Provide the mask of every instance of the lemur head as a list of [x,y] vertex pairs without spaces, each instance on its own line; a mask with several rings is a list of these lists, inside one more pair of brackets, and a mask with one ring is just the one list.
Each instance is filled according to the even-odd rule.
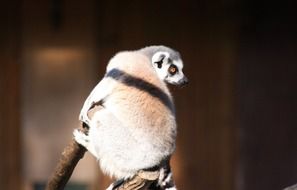
[[182,86],[188,83],[188,79],[187,78],[184,74],[182,70],[183,68],[183,62],[180,56],[179,52],[165,46],[150,46],[139,50],[141,51],[149,57],[153,66],[154,67],[156,72],[160,79],[168,83],[175,85]]

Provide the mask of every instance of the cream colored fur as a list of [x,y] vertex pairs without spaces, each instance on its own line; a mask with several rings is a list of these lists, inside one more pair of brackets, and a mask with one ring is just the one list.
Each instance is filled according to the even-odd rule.
[[[87,99],[81,112],[80,119],[89,124],[90,128],[88,137],[74,131],[75,139],[84,146],[99,160],[102,169],[108,174],[117,178],[127,178],[133,176],[139,170],[158,166],[161,162],[172,154],[175,148],[176,128],[176,123],[174,111],[174,107],[171,95],[165,83],[158,76],[149,58],[143,54],[135,51],[133,52],[123,52],[116,55],[111,59],[107,67],[106,75],[102,80],[95,88]],[[150,92],[150,89],[142,89],[132,83],[140,81],[144,81],[164,94],[168,99],[167,105],[158,97]],[[108,73],[115,69],[130,77],[137,79],[128,83],[123,82],[115,77],[109,77]],[[100,110],[96,112],[92,118],[88,119],[87,113],[91,106],[98,101],[103,101]]]

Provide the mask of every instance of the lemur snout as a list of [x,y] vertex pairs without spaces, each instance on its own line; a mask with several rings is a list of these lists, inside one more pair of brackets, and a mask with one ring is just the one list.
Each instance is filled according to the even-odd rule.
[[188,78],[185,76],[178,82],[179,86],[184,86],[188,84],[189,82]]

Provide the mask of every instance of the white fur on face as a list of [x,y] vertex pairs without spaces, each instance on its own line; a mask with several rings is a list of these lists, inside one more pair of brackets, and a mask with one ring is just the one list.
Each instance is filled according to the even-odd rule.
[[[166,63],[168,63],[169,53],[167,52],[165,52],[161,51],[163,52],[158,52],[153,55],[152,59],[152,63],[156,71],[159,78],[164,81],[164,80],[166,77],[168,73],[167,71],[168,67]],[[165,68],[166,66],[167,68],[167,69]]]
[[[180,60],[175,60],[177,61],[173,61],[172,65],[173,63],[177,68],[178,70],[176,74],[172,75],[169,72],[166,78],[165,77],[165,81],[171,84],[178,85],[179,85],[180,82],[185,76],[182,70],[183,68],[183,62]],[[169,68],[170,66],[170,64],[167,69],[167,73]]]
[[[182,72],[183,67],[183,63],[181,59],[176,60],[172,60],[170,57],[170,54],[167,52],[160,51],[160,52],[155,53],[152,58],[152,63],[160,79],[174,85],[179,85],[180,81],[185,77],[183,71]],[[168,70],[169,68],[172,64],[176,66],[177,70],[177,71],[174,75],[170,74]]]

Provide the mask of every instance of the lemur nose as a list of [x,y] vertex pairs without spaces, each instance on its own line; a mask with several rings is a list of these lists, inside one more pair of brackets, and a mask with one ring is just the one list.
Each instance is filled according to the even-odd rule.
[[185,75],[180,81],[179,83],[181,87],[182,86],[183,86],[189,83],[189,81],[187,77]]
[[183,81],[184,85],[188,84],[189,82],[188,78],[185,76],[184,77]]

